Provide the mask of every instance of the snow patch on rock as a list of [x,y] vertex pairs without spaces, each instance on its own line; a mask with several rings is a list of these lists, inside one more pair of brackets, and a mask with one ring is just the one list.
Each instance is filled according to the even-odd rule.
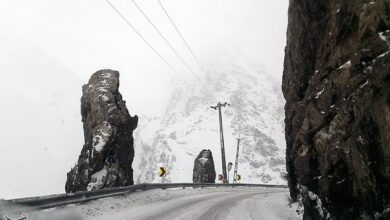
[[97,128],[98,129],[94,132],[93,141],[93,148],[98,152],[100,152],[105,149],[104,148],[108,142],[112,134],[112,128],[110,124],[108,122],[104,121],[102,125]]
[[103,186],[107,178],[107,176],[108,172],[106,167],[103,168],[103,169],[97,172],[92,175],[91,176],[91,181],[88,185],[87,187],[87,191],[89,191],[99,189]]

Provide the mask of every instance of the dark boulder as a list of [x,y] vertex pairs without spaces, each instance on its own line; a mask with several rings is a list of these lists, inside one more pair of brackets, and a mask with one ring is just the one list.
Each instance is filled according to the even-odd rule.
[[215,169],[212,153],[210,150],[202,150],[195,160],[194,162],[193,177],[193,183],[215,183],[216,174]]
[[133,173],[132,164],[134,156],[133,135],[133,130],[137,128],[138,116],[131,117],[119,91],[119,72],[111,70],[100,70],[92,75],[88,83],[83,86],[83,94],[81,100],[81,110],[85,143],[83,147],[77,163],[67,175],[67,179],[65,187],[66,192],[87,191],[113,187],[133,185]]
[[328,217],[334,219],[360,219],[365,216],[369,219],[380,216],[385,220],[386,211],[390,206],[390,32],[390,0],[364,1],[314,0],[290,0],[288,29],[282,90],[286,99],[285,112],[285,129],[287,145],[287,153],[286,157],[289,187],[293,199],[302,201],[305,210],[304,219],[320,219]]

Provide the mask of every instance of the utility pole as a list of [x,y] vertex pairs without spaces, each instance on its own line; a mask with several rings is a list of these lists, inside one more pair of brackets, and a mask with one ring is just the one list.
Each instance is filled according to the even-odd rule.
[[211,106],[212,109],[217,110],[218,108],[219,116],[220,135],[221,154],[222,160],[222,170],[224,178],[223,183],[227,183],[227,178],[226,180],[227,175],[226,166],[225,149],[224,145],[223,126],[222,117],[222,113],[221,108],[223,107],[230,106],[230,104],[226,103],[226,102],[222,104],[219,101],[218,104],[215,106]]
[[238,164],[239,148],[241,138],[239,137],[237,140],[237,149],[235,163],[234,174],[233,179],[233,183],[237,183],[237,176]]

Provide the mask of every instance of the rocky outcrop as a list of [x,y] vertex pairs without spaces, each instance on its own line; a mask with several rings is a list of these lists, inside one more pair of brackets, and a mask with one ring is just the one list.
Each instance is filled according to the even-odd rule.
[[389,218],[390,212],[384,210],[390,207],[390,40],[390,0],[365,1],[314,0],[290,0],[288,29],[282,90],[286,99],[285,112],[287,151],[286,159],[290,191],[293,199],[302,199],[305,219],[319,219],[323,218],[346,219],[374,218],[374,215]]
[[133,130],[137,128],[138,116],[131,117],[119,91],[119,72],[111,70],[100,70],[92,75],[88,83],[83,86],[83,94],[81,100],[81,110],[85,143],[83,147],[77,163],[67,175],[67,181],[65,186],[66,192],[86,191],[120,186],[133,185],[133,173],[132,164],[134,156],[133,135]]
[[215,183],[216,174],[215,169],[212,153],[210,150],[202,150],[195,160],[194,162],[193,177],[193,183]]

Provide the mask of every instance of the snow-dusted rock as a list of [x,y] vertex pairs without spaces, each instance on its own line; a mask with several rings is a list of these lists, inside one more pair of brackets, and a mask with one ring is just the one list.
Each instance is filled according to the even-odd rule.
[[134,156],[133,137],[133,131],[137,126],[138,120],[137,116],[131,117],[119,91],[119,72],[111,70],[100,70],[92,75],[88,83],[83,86],[83,95],[81,99],[81,109],[84,132],[85,143],[82,149],[78,162],[67,175],[66,192],[72,192],[131,185],[133,184],[133,173],[132,164]]
[[[324,208],[328,211],[329,219],[376,219],[377,213],[384,213],[383,219],[390,219],[385,210],[390,207],[390,44],[390,1],[353,1],[323,0],[319,1],[305,0],[290,0],[289,21],[283,80],[283,92],[286,99],[286,125],[287,154],[286,158],[289,184],[292,198],[297,199],[302,198],[304,207],[304,219],[328,219]],[[300,190],[303,186],[307,190]]]
[[215,183],[216,174],[215,169],[212,153],[210,150],[202,150],[195,160],[194,162],[193,177],[193,183]]

